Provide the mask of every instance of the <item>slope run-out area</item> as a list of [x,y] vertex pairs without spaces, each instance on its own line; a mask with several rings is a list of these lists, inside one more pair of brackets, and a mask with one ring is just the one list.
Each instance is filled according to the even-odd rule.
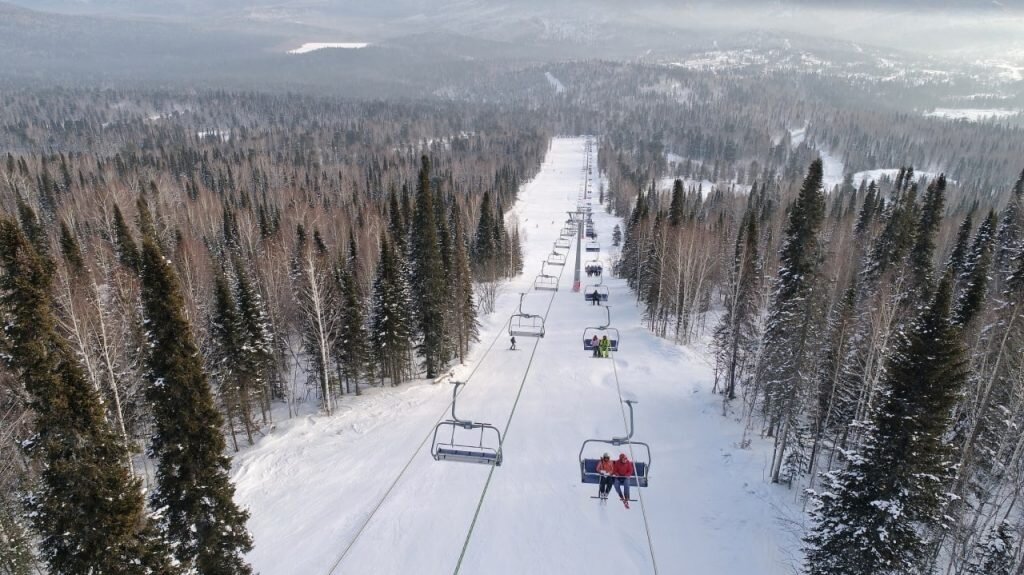
[[[756,441],[750,450],[735,447],[743,431],[735,420],[721,416],[720,397],[711,393],[711,368],[703,355],[656,338],[641,327],[641,313],[624,282],[607,274],[613,325],[621,331],[621,350],[610,359],[595,359],[582,349],[583,328],[604,323],[605,312],[572,291],[576,237],[565,268],[547,266],[547,273],[561,276],[558,292],[531,291],[532,285],[587,177],[596,191],[596,169],[586,174],[585,138],[554,139],[538,177],[524,186],[514,212],[522,229],[526,272],[501,291],[495,313],[482,319],[481,339],[467,364],[456,369],[455,378],[468,381],[458,400],[458,416],[494,424],[505,433],[504,463],[499,467],[432,460],[428,438],[435,422],[447,415],[452,386],[416,382],[341,400],[339,413],[332,417],[308,416],[284,421],[258,444],[235,457],[234,473],[240,502],[253,513],[249,523],[256,545],[249,558],[262,575],[349,573],[354,574],[453,574],[461,558],[460,573],[479,575],[542,573],[634,574],[657,572],[738,575],[787,573],[797,539],[784,518],[797,516],[792,493],[764,483],[767,447]],[[622,436],[626,428],[618,391],[638,400],[635,439],[651,445],[650,485],[628,511],[614,497],[604,505],[591,497],[598,489],[579,480],[578,453],[584,439]],[[524,312],[548,316],[544,339],[519,338],[519,351],[508,350],[507,323],[518,304],[519,292],[526,292]],[[620,221],[597,208],[594,216],[606,271],[610,268],[612,227]]]

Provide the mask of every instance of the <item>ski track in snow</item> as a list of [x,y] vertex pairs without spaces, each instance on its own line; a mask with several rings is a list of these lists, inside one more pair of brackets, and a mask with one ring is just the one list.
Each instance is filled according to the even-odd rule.
[[[612,360],[594,359],[581,349],[583,328],[603,324],[605,314],[572,291],[575,238],[556,293],[531,291],[532,284],[582,186],[585,138],[555,138],[538,176],[524,186],[514,210],[522,229],[525,273],[501,289],[495,314],[481,318],[481,339],[468,363],[455,369],[455,378],[465,378],[481,363],[458,399],[459,417],[488,422],[503,430],[525,374],[522,396],[504,439],[504,462],[494,473],[461,569],[463,574],[584,573],[596,575],[653,573],[639,501],[626,511],[614,497],[603,506],[593,498],[597,486],[580,484],[578,453],[584,439],[625,435],[612,365],[615,360],[624,395],[637,398],[635,439],[651,445],[650,485],[643,494],[659,570],[662,574],[781,575],[793,572],[789,563],[799,547],[798,535],[785,525],[802,517],[794,492],[764,482],[771,446],[755,436],[751,449],[737,448],[743,430],[735,417],[722,417],[720,396],[711,393],[712,371],[704,355],[653,336],[641,324],[641,313],[623,279],[608,277],[613,326],[620,330],[622,346]],[[333,573],[356,574],[449,574],[454,571],[489,471],[487,466],[432,460],[428,444],[417,448],[439,418],[446,417],[452,386],[415,382],[394,388],[368,390],[361,398],[344,397],[334,417],[308,416],[282,421],[271,434],[235,457],[233,471],[238,501],[252,512],[248,523],[256,544],[248,558],[262,575],[327,574],[408,461],[410,465]],[[553,297],[545,339],[518,338],[520,351],[508,351],[507,320],[518,304],[518,292],[527,292],[523,311],[542,315]],[[610,248],[612,227],[621,221],[595,206],[594,218],[606,271],[618,248]],[[536,344],[535,356],[528,374],[527,363]],[[596,204],[597,174],[591,184]],[[548,265],[549,275],[563,271]],[[594,256],[583,251],[582,262]]]

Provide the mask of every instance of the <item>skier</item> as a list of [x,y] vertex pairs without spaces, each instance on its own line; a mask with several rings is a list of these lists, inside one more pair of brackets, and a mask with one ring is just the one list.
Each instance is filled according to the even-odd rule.
[[633,463],[628,459],[625,453],[620,453],[619,459],[615,461],[613,465],[614,481],[614,487],[626,509],[629,509],[629,496],[630,478],[634,475],[635,471]]
[[516,350],[516,340],[514,336],[512,336],[511,339],[511,343],[510,350]]
[[610,349],[610,341],[605,334],[600,341],[599,346],[600,356],[604,358],[608,358]]
[[607,499],[608,495],[612,489],[614,469],[614,465],[608,453],[604,453],[602,457],[597,464],[596,471],[600,476],[599,485],[599,494],[598,498],[603,501]]
[[590,344],[593,351],[593,357],[600,357],[600,343],[596,334],[595,334],[591,340]]

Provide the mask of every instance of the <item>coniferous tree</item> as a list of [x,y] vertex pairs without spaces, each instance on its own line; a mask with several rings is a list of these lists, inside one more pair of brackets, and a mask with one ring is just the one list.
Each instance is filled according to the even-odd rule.
[[248,271],[240,258],[236,256],[233,260],[236,298],[243,344],[242,352],[240,360],[252,379],[252,389],[258,394],[260,403],[264,412],[265,423],[270,410],[271,396],[283,397],[283,391],[274,389],[276,374],[273,328],[264,300],[249,275]]
[[820,159],[812,162],[795,203],[790,210],[784,243],[781,248],[778,274],[767,321],[763,346],[764,354],[758,376],[764,392],[770,434],[774,435],[776,444],[772,467],[772,481],[777,482],[782,479],[782,466],[789,448],[801,425],[802,412],[814,360],[815,327],[813,293],[818,274],[819,260],[818,232],[824,215],[824,198],[821,190],[822,164]]
[[389,244],[387,236],[382,234],[380,245],[380,256],[377,268],[377,274],[373,285],[371,330],[370,339],[373,344],[374,356],[380,366],[380,378],[389,378],[392,386],[404,381],[409,361],[410,343],[413,332],[414,320],[412,316],[411,291],[393,248]]
[[673,183],[671,198],[671,202],[669,210],[669,224],[673,227],[677,227],[682,223],[684,216],[684,211],[685,195],[683,187],[683,183],[681,179],[676,179]]
[[468,244],[459,213],[457,202],[452,209],[450,218],[451,222],[453,252],[452,257],[452,267],[449,279],[451,290],[452,323],[456,338],[456,351],[460,362],[464,362],[469,350],[470,344],[479,340],[479,331],[473,294],[472,276],[469,265]]
[[997,249],[994,256],[995,268],[999,273],[1000,287],[1013,271],[1013,260],[1021,253],[1024,236],[1024,169],[1011,191],[1010,200],[1003,212],[997,232]]
[[953,474],[952,451],[944,439],[950,425],[950,413],[966,377],[966,363],[958,329],[950,322],[951,281],[947,274],[941,282],[930,305],[916,318],[889,361],[879,403],[873,414],[861,451],[851,456],[848,469],[827,475],[826,491],[816,497],[815,524],[805,540],[808,546],[805,567],[809,575],[900,575],[913,572],[924,563],[926,549],[925,530],[940,529],[944,520],[940,511],[947,497],[943,489]]
[[620,246],[622,241],[622,234],[620,225],[616,224],[613,229],[612,238],[614,248]]
[[965,269],[970,243],[970,235],[973,230],[973,218],[974,210],[970,211],[960,225],[954,245],[947,264],[947,268],[958,282]]
[[982,311],[988,287],[989,275],[991,268],[995,239],[996,215],[992,210],[979,227],[964,265],[964,269],[958,282],[961,290],[956,300],[953,315],[953,321],[957,326],[966,327]]
[[4,317],[3,354],[9,366],[17,373],[29,395],[29,405],[35,414],[33,439],[24,446],[28,454],[42,462],[41,478],[28,503],[31,521],[39,537],[41,554],[53,573],[174,574],[167,552],[145,513],[140,484],[125,467],[125,449],[106,421],[101,402],[57,329],[51,299],[51,268],[12,221],[2,219],[0,226],[0,304]]
[[63,220],[60,224],[60,234],[59,241],[61,253],[68,265],[69,270],[76,275],[82,273],[85,269],[85,265],[79,244],[73,233]]
[[933,290],[933,260],[935,248],[935,236],[942,221],[945,202],[946,179],[941,174],[938,179],[930,183],[926,189],[921,208],[913,246],[909,252],[910,278],[908,289],[908,293],[912,299],[918,300]]
[[485,191],[480,206],[480,213],[473,241],[471,254],[475,276],[481,281],[493,281],[497,272],[495,268],[496,252],[493,235],[494,222],[489,191]]
[[967,567],[963,575],[1013,575],[1015,563],[1014,551],[1016,540],[1014,530],[1010,524],[1005,520],[979,540],[972,561]]
[[234,450],[238,451],[237,429],[240,425],[246,434],[250,446],[253,442],[253,433],[255,425],[252,417],[251,402],[252,393],[250,386],[256,378],[249,362],[245,361],[247,352],[243,328],[233,293],[228,280],[222,272],[215,275],[215,301],[211,322],[213,378],[217,381],[219,398],[228,420],[228,428],[231,434]]
[[173,546],[174,555],[185,570],[209,575],[247,574],[252,572],[242,555],[253,546],[245,525],[248,514],[233,502],[234,490],[228,475],[230,462],[224,454],[225,440],[220,431],[223,421],[216,408],[189,323],[183,314],[184,302],[176,276],[153,239],[143,239],[142,262],[142,299],[150,347],[147,359],[150,383],[146,396],[152,405],[155,430],[149,453],[157,460],[156,487],[151,499],[154,508],[160,510],[160,524]]
[[741,233],[737,235],[730,288],[726,302],[725,312],[715,333],[716,359],[724,379],[723,390],[726,400],[734,400],[737,380],[744,366],[755,351],[757,334],[756,319],[758,308],[757,298],[760,285],[760,263],[758,251],[758,239],[757,221],[753,212],[748,209],[744,217],[745,222]]
[[114,203],[114,235],[113,242],[115,246],[119,260],[123,266],[132,271],[138,271],[140,268],[140,253],[138,247],[118,205]]
[[359,380],[367,371],[370,355],[370,339],[365,320],[364,299],[358,274],[359,268],[358,251],[355,238],[350,229],[348,255],[341,276],[341,305],[342,309],[341,332],[338,342],[339,348],[338,354],[346,382],[354,382],[356,395],[360,394]]
[[423,156],[418,180],[411,249],[413,270],[413,292],[416,310],[417,330],[420,340],[416,349],[423,359],[427,378],[437,377],[444,364],[444,301],[445,295],[442,258],[434,205],[435,200],[430,179],[430,160]]

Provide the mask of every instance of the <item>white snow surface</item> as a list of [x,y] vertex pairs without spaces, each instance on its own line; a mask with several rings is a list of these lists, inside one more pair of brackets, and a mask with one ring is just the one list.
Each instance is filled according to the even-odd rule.
[[[889,168],[887,169],[876,169],[856,172],[853,177],[853,186],[859,186],[860,182],[864,180],[870,181],[878,181],[884,176],[891,180],[895,179],[899,172],[899,168]],[[923,177],[930,181],[936,178],[940,175],[934,172],[914,170],[914,181],[920,180]]]
[[[605,312],[572,291],[576,237],[564,269],[548,266],[547,274],[561,274],[558,292],[532,292],[530,288],[570,209],[574,209],[585,173],[585,138],[555,138],[537,177],[523,187],[514,210],[521,226],[526,272],[501,290],[495,313],[481,319],[481,342],[474,346],[467,364],[455,368],[455,378],[468,381],[457,401],[459,417],[492,423],[504,432],[504,461],[487,482],[490,466],[432,460],[429,437],[437,420],[447,418],[452,386],[421,381],[340,399],[336,415],[298,417],[281,421],[269,435],[235,457],[233,471],[238,501],[252,513],[248,524],[256,543],[248,558],[260,574],[450,574],[454,572],[483,491],[487,489],[459,572],[468,575],[571,574],[610,575],[654,573],[644,515],[659,570],[662,574],[779,575],[791,573],[801,514],[795,494],[764,481],[771,446],[756,436],[749,450],[737,447],[743,428],[734,415],[723,417],[720,396],[712,393],[712,370],[704,354],[652,336],[641,324],[641,314],[624,280],[607,275],[613,324],[621,333],[621,348],[611,359],[595,359],[582,349],[583,328],[604,323]],[[627,511],[614,495],[604,506],[595,499],[597,486],[581,484],[578,457],[583,440],[625,435],[617,376],[623,396],[637,398],[635,439],[651,445],[650,485]],[[507,322],[519,302],[518,292],[527,292],[523,311],[543,315],[550,305],[544,339],[518,338],[520,351],[508,351]],[[594,205],[594,218],[606,271],[618,248],[610,248],[612,227],[621,221]],[[586,454],[626,451],[606,445]],[[584,263],[595,254],[581,253]],[[598,175],[590,175],[595,190]]]
[[361,42],[308,42],[297,48],[288,51],[289,54],[304,54],[315,51],[325,49],[361,49],[366,47],[370,44]]
[[1019,109],[1004,109],[1000,108],[992,109],[966,108],[937,108],[924,114],[926,117],[936,117],[954,120],[965,120],[971,122],[976,122],[1009,117],[1021,114],[1023,111]]
[[550,72],[546,71],[545,76],[547,80],[557,94],[561,94],[565,92],[565,87],[561,81]]

